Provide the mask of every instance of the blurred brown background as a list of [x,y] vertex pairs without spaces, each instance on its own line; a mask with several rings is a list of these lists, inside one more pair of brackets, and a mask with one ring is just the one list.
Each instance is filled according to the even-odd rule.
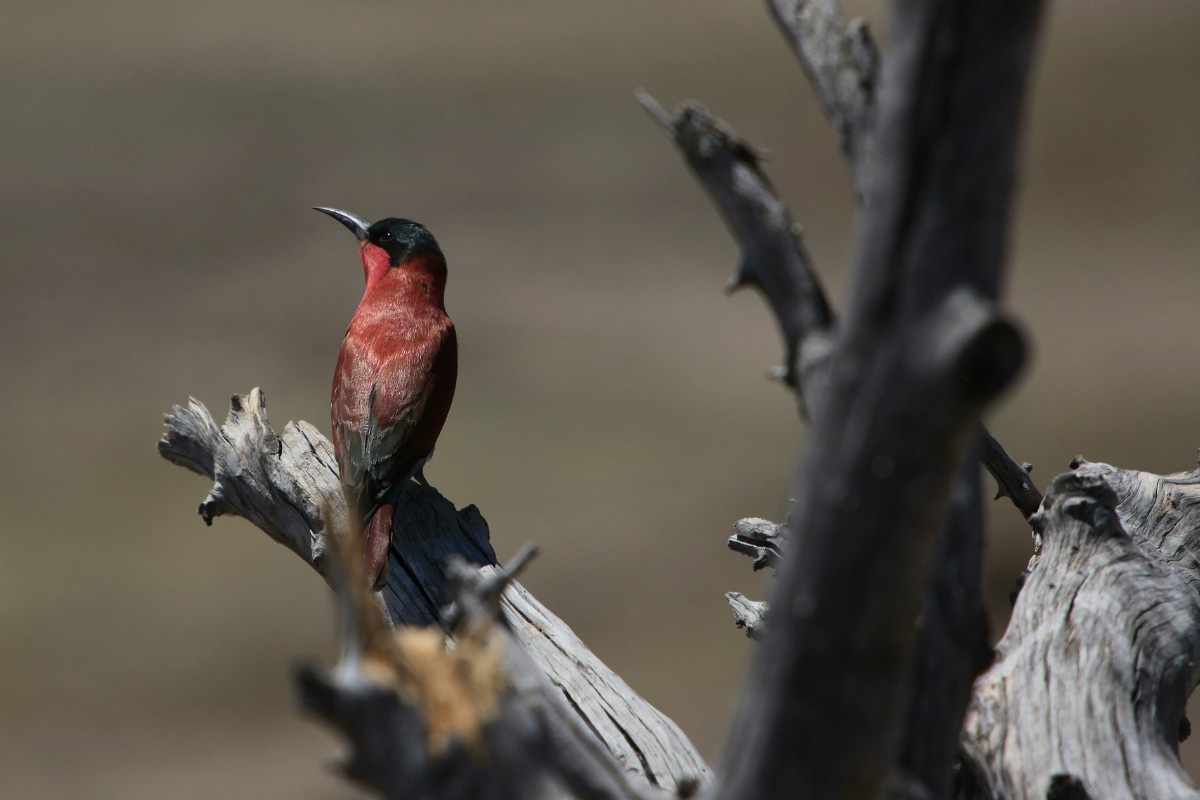
[[[291,555],[243,522],[224,518],[207,530],[193,511],[209,486],[155,455],[162,412],[193,394],[223,419],[229,394],[264,386],[276,426],[303,417],[327,428],[328,386],[338,343],[361,288],[351,237],[307,207],[333,204],[369,217],[404,214],[430,225],[452,263],[448,305],[461,333],[460,393],[428,477],[456,502],[481,506],[503,558],[531,539],[544,547],[526,582],[604,658],[715,756],[752,646],[733,627],[721,593],[732,588],[762,597],[765,586],[723,543],[738,516],[781,517],[802,434],[789,396],[762,377],[781,353],[772,323],[754,294],[721,295],[737,251],[669,145],[631,98],[642,85],[668,105],[696,96],[774,156],[770,169],[806,231],[826,282],[840,299],[853,212],[847,176],[806,83],[758,2],[654,0],[627,4],[568,2],[115,2],[96,4],[7,2],[0,13],[0,248],[0,406],[5,454],[0,471],[0,796],[44,798],[360,797],[323,766],[339,743],[294,710],[288,668],[298,657],[333,658],[330,600],[322,583]],[[1200,288],[1200,7],[1189,0],[1065,0],[1051,5],[1031,110],[1008,297],[1037,348],[1024,382],[991,418],[992,429],[1043,485],[1075,455],[1164,472],[1191,468],[1200,438],[1193,336]],[[989,596],[1000,632],[1012,578],[1028,555],[1028,537],[1011,507],[995,505],[989,537]],[[882,40],[881,7],[850,3],[851,12],[871,14]]]

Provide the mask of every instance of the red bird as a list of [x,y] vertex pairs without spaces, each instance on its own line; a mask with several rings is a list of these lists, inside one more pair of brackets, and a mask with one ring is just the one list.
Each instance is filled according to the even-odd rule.
[[432,453],[451,406],[457,379],[457,342],[454,327],[443,305],[448,265],[436,240],[426,227],[408,219],[388,218],[372,224],[352,214],[332,208],[315,208],[344,224],[358,238],[366,288],[341,345],[333,380],[331,407],[333,444],[349,509],[358,515],[366,531],[365,573],[369,587],[380,588],[386,581],[385,571],[395,508],[411,478],[423,478],[422,468]]

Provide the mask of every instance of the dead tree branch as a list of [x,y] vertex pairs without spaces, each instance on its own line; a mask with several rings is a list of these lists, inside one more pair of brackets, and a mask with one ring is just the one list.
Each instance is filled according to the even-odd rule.
[[[326,508],[335,529],[345,524],[345,509],[330,443],[308,423],[290,423],[277,435],[267,419],[263,394],[257,388],[247,396],[234,396],[226,423],[219,428],[205,407],[195,399],[169,413],[159,449],[164,458],[214,479],[213,487],[199,511],[207,523],[220,514],[236,514],[254,523],[330,580],[326,533],[322,510]],[[702,786],[712,780],[708,767],[679,728],[635,692],[590,651],[562,621],[513,580],[503,595],[503,612],[511,634],[618,763],[652,787]],[[444,570],[453,557],[483,567],[496,565],[484,518],[472,505],[458,511],[434,489],[414,485],[395,515],[405,534],[393,538],[389,559],[389,581],[382,595],[395,624],[427,625],[438,621],[441,610],[454,598]]]
[[[787,355],[784,376],[806,405],[815,429],[786,526],[743,519],[730,546],[780,570],[766,626],[767,605],[728,594],[740,627],[762,642],[737,713],[719,787],[679,729],[630,690],[496,563],[483,517],[472,507],[458,511],[433,489],[413,491],[397,515],[409,535],[393,543],[386,606],[395,621],[439,622],[444,628],[393,631],[376,621],[371,603],[344,590],[347,654],[335,671],[301,670],[304,705],[344,732],[352,745],[347,771],[387,796],[628,798],[712,788],[715,797],[962,798],[1200,797],[1177,760],[1184,705],[1200,674],[1200,471],[1159,477],[1079,460],[1040,497],[1023,467],[980,430],[978,416],[1010,383],[1023,360],[1023,339],[997,306],[1025,80],[1040,9],[1040,0],[909,0],[899,4],[876,95],[875,55],[862,27],[846,26],[833,0],[769,0],[816,86],[854,170],[864,205],[849,310],[837,327],[796,229],[749,145],[693,104],[671,118],[646,97],[643,102],[682,148],[744,248],[734,285],[759,286],[780,323]],[[163,456],[215,480],[200,513],[244,515],[338,586],[327,525],[337,530],[345,516],[328,442],[304,422],[274,434],[258,391],[237,399],[221,428],[196,401],[168,416]],[[978,587],[981,460],[1025,516],[1044,539],[995,660],[973,687],[965,728],[959,729],[971,682],[986,660]],[[958,747],[963,757],[955,786],[948,766]]]
[[767,786],[788,795],[834,797],[874,796],[888,781],[905,714],[907,669],[930,561],[959,464],[976,431],[975,415],[1010,382],[1022,358],[1021,338],[993,306],[999,284],[1015,153],[1016,127],[1039,4],[1022,2],[922,2],[898,5],[880,84],[879,112],[849,309],[837,339],[827,387],[799,486],[790,530],[793,558],[785,560],[775,591],[771,631],[757,655],[732,735],[739,749],[727,755],[723,797],[754,796]]
[[696,103],[685,103],[674,116],[668,115],[646,92],[638,92],[639,102],[679,147],[692,170],[713,199],[742,250],[741,261],[726,288],[730,291],[746,286],[755,286],[767,301],[780,328],[786,350],[781,376],[811,408],[821,393],[808,385],[827,355],[833,315],[812,266],[799,229],[761,167],[758,151]]
[[995,499],[1009,498],[1027,520],[1039,510],[1043,497],[1029,477],[1033,465],[1026,463],[1018,463],[988,431],[984,429],[982,443],[983,454],[981,458],[988,471],[998,484]]
[[[483,571],[455,557],[446,566],[453,611],[443,620],[451,639],[435,627],[388,629],[378,615],[377,605],[362,586],[361,570],[343,570],[347,578],[338,581],[342,618],[351,622],[344,629],[343,661],[331,672],[308,665],[297,673],[301,705],[344,734],[351,746],[342,769],[351,778],[390,798],[425,797],[472,799],[552,796],[606,800],[669,797],[666,792],[638,788],[610,754],[508,633],[501,611],[501,594],[534,550],[526,548],[509,568],[486,567]],[[353,548],[342,563],[354,563],[358,548]]]
[[800,62],[813,86],[833,129],[836,139],[855,175],[860,192],[866,192],[862,182],[872,149],[876,81],[878,72],[879,56],[865,21],[858,18],[847,25],[837,0],[768,0],[767,7]]
[[768,604],[764,602],[753,601],[738,592],[726,592],[726,598],[735,615],[735,623],[738,628],[744,629],[748,637],[756,640],[760,639],[763,634],[768,613]]
[[[695,102],[685,103],[671,116],[646,92],[638,91],[638,100],[679,149],[694,174],[707,191],[741,249],[741,261],[726,288],[731,291],[751,285],[761,292],[779,326],[786,353],[778,375],[797,393],[803,413],[814,421],[820,417],[819,403],[826,384],[828,363],[835,329],[834,313],[824,293],[800,231],[765,172],[756,148]],[[1009,497],[1026,519],[1036,511],[1042,497],[1027,477],[1028,470],[1014,460],[993,436],[985,430],[984,464],[1000,486],[999,496]]]
[[[797,392],[815,426],[821,427],[835,322],[798,231],[763,170],[754,148],[694,103],[685,104],[672,118],[644,93],[638,98],[680,149],[742,248],[742,261],[732,286],[754,285],[762,291],[783,332],[786,360],[782,375]],[[905,731],[922,731],[922,735],[905,736],[896,772],[905,776],[901,784],[912,783],[938,791],[946,789],[955,751],[954,739],[967,703],[973,678],[990,660],[979,578],[982,548],[982,518],[977,449],[960,466],[954,492],[933,555],[932,578],[921,614]],[[768,6],[805,67],[854,172],[862,197],[873,145],[872,131],[878,58],[861,21],[847,26],[836,2],[829,0],[769,0]],[[982,461],[1026,518],[1036,510],[1040,497],[1030,482],[1015,480],[1014,472],[1026,473],[987,432]],[[759,544],[736,535],[729,546],[756,555],[756,569],[769,557]]]

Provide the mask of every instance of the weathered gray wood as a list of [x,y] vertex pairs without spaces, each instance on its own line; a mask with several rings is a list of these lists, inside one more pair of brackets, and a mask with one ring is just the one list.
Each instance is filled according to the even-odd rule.
[[1178,744],[1186,701],[1200,675],[1200,472],[1194,471],[1165,477],[1079,461],[1076,470],[1053,480],[1042,509],[1033,520],[1042,537],[1042,549],[1019,595],[1008,630],[996,649],[996,663],[978,680],[963,732],[965,771],[962,797],[1046,798],[1052,785],[1076,787],[1074,796],[1098,798],[1200,798],[1200,794],[1179,763]]
[[340,492],[329,492],[329,475],[338,472],[330,443],[308,423],[289,423],[280,438],[265,417],[265,395],[256,387],[249,396],[233,395],[226,424],[219,429],[203,403],[191,397],[186,407],[176,406],[166,417],[166,431],[158,444],[159,454],[170,461],[214,480],[212,489],[199,506],[199,513],[208,526],[216,516],[231,514],[246,518],[325,576],[326,547],[322,537],[321,502],[326,503],[334,523],[343,528],[347,523],[345,503]]
[[861,191],[865,190],[862,184],[872,149],[876,81],[878,72],[879,57],[865,21],[857,19],[847,24],[837,0],[767,0],[767,7],[802,65],[820,101],[833,129],[835,137],[855,175]]
[[361,556],[342,552],[345,579],[337,579],[344,656],[333,672],[307,665],[297,672],[301,705],[344,734],[350,746],[342,768],[347,775],[388,798],[438,798],[444,800],[487,798],[567,797],[588,800],[636,800],[669,797],[665,792],[641,789],[588,729],[502,623],[501,598],[512,578],[534,551],[528,546],[509,568],[478,567],[454,556],[446,567],[452,608],[443,618],[447,633],[435,627],[387,629],[371,594],[361,589],[362,570],[347,562]]
[[503,596],[505,618],[510,621],[514,635],[535,662],[543,666],[551,680],[626,768],[646,774],[653,785],[673,790],[676,784],[706,786],[712,782],[711,772],[675,724],[651,706],[592,653],[568,627],[517,582]]
[[740,593],[736,592],[726,592],[726,598],[734,613],[736,626],[744,630],[749,638],[759,640],[765,631],[769,607],[767,603],[763,602],[750,600]]
[[744,518],[734,524],[734,535],[729,538],[727,543],[730,549],[753,558],[753,569],[757,571],[765,567],[776,567],[783,556],[783,550],[786,539],[786,527],[760,518]]
[[[330,443],[308,423],[289,423],[278,436],[267,420],[264,394],[256,388],[247,396],[234,396],[227,422],[219,428],[203,405],[195,400],[168,413],[159,451],[165,458],[214,479],[213,487],[199,511],[207,522],[224,513],[247,518],[331,580],[322,509],[327,508],[336,529],[345,529],[345,509]],[[651,787],[702,786],[711,783],[711,771],[679,728],[642,698],[586,648],[572,630],[514,581],[504,595],[505,618],[513,635],[605,748],[624,768]],[[404,534],[394,537],[389,555],[389,577],[383,596],[395,624],[422,625],[434,622],[451,598],[444,567],[452,556],[483,567],[497,562],[488,540],[487,522],[473,505],[457,511],[437,490],[412,484],[396,514],[396,525]]]

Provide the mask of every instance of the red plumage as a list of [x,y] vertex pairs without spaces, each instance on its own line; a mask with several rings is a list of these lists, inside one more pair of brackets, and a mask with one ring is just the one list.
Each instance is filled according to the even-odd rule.
[[457,379],[457,342],[453,324],[443,307],[447,263],[432,236],[421,226],[406,220],[384,220],[369,226],[348,214],[359,228],[327,210],[359,235],[366,288],[341,345],[334,375],[331,403],[332,439],[349,508],[366,526],[365,574],[371,587],[386,582],[385,569],[395,506],[410,479],[418,474],[434,447],[449,412]]

